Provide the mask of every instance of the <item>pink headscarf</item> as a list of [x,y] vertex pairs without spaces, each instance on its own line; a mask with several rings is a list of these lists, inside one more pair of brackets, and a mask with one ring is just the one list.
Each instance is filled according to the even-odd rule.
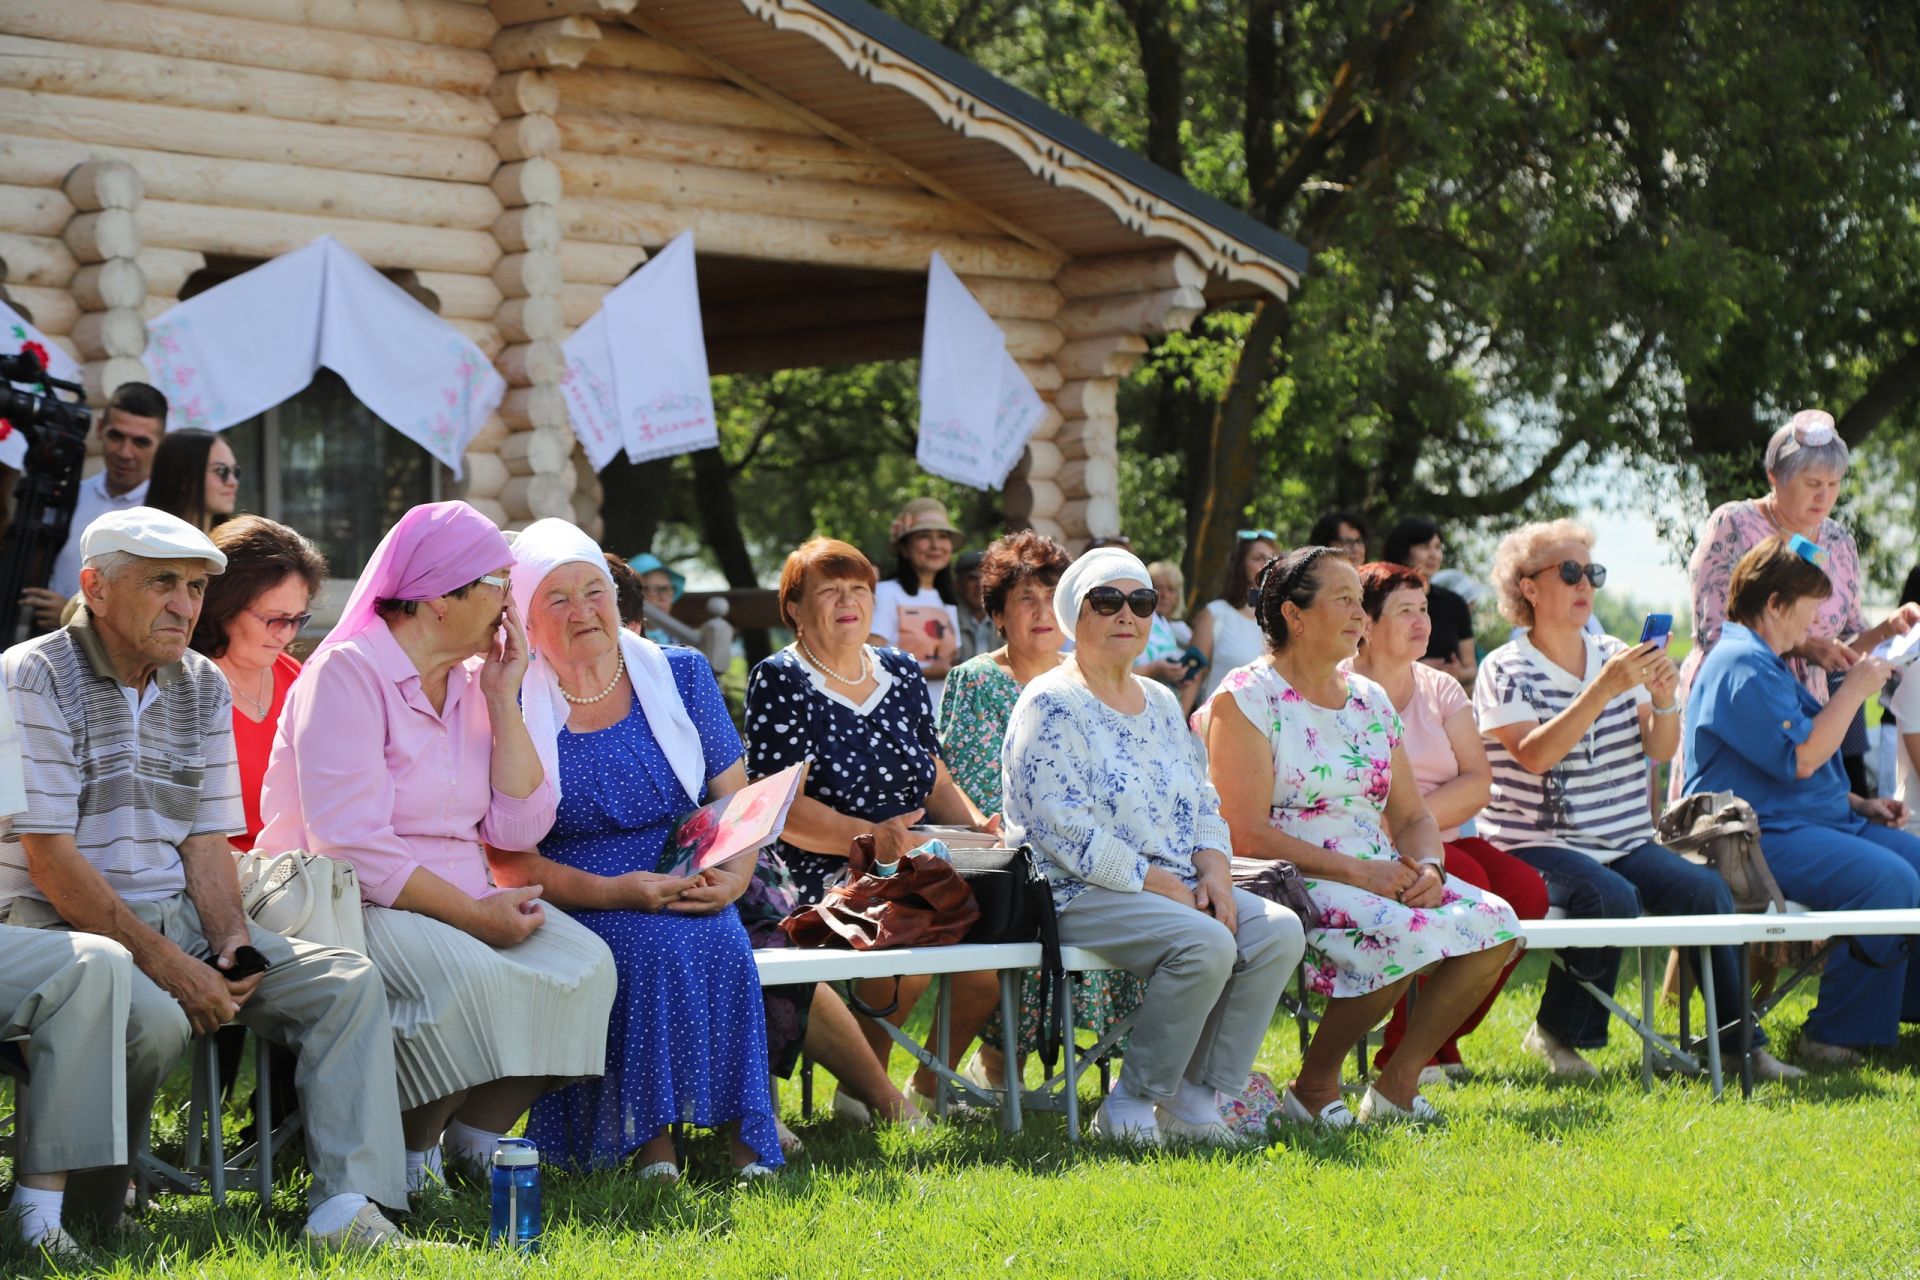
[[355,585],[339,621],[315,650],[315,655],[366,630],[377,618],[376,603],[381,600],[429,600],[469,584],[486,574],[513,564],[512,546],[492,521],[461,500],[419,505],[409,510],[381,541]]

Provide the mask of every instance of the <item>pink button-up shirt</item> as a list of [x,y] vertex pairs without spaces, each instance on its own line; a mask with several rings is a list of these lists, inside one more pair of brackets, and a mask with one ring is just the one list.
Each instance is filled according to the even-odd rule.
[[492,893],[482,842],[508,849],[532,849],[553,824],[557,802],[549,779],[522,800],[493,791],[490,780],[491,728],[476,657],[450,671],[443,708],[436,714],[409,657],[381,622],[311,660],[288,695],[263,783],[261,809],[265,824],[254,847],[264,854],[300,849],[353,863],[367,903],[390,907],[416,869],[423,868],[477,899]]

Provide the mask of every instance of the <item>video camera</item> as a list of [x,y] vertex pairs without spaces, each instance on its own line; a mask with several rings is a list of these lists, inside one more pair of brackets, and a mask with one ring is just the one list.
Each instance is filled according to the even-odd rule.
[[[22,639],[20,596],[25,588],[47,586],[53,561],[67,540],[87,451],[85,442],[92,423],[81,386],[49,376],[40,360],[29,352],[0,356],[0,418],[25,437],[27,445],[22,476],[14,488],[14,515],[0,561],[0,646]],[[38,384],[45,395],[22,389],[15,384]]]

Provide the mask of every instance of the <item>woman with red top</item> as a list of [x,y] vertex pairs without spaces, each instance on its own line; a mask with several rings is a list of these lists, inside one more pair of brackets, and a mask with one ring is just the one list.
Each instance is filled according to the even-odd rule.
[[227,571],[210,579],[191,647],[216,662],[233,691],[233,732],[247,827],[245,835],[230,838],[238,850],[250,850],[263,824],[260,812],[262,782],[285,696],[302,665],[285,650],[309,621],[308,604],[326,580],[326,562],[314,545],[292,528],[250,514],[224,522],[209,535],[228,558]]
[[[1394,563],[1376,562],[1361,567],[1362,605],[1368,618],[1367,631],[1350,669],[1382,686],[1404,721],[1404,746],[1423,799],[1441,829],[1446,873],[1506,900],[1521,920],[1543,919],[1549,904],[1545,882],[1530,866],[1479,838],[1461,835],[1461,826],[1477,815],[1488,799],[1492,773],[1467,694],[1453,674],[1423,663],[1431,635],[1427,582],[1418,571]],[[1437,1076],[1464,1076],[1457,1040],[1478,1027],[1518,960],[1517,954],[1496,985],[1422,1070],[1420,1083],[1431,1083]],[[1400,1003],[1387,1027],[1375,1066],[1384,1067],[1398,1047],[1408,1022],[1407,1005]]]

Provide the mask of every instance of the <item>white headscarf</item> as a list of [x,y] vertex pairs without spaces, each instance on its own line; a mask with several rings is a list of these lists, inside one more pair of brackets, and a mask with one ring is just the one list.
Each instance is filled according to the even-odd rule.
[[1058,621],[1066,634],[1071,635],[1074,631],[1084,598],[1091,588],[1129,579],[1149,586],[1152,578],[1139,558],[1124,548],[1109,546],[1088,551],[1070,565],[1060,578],[1054,593],[1054,607]]
[[[686,794],[698,804],[706,781],[705,760],[700,738],[678,694],[670,666],[660,646],[619,625],[617,635],[628,673],[651,731]],[[592,564],[600,573],[610,594],[616,591],[601,548],[581,530],[565,520],[546,518],[532,524],[513,541],[512,593],[523,623],[530,625],[532,600],[547,576],[560,567],[572,563]],[[567,719],[567,704],[552,665],[537,651],[533,654],[522,690],[522,714],[557,798],[562,790],[558,762],[558,736]]]

